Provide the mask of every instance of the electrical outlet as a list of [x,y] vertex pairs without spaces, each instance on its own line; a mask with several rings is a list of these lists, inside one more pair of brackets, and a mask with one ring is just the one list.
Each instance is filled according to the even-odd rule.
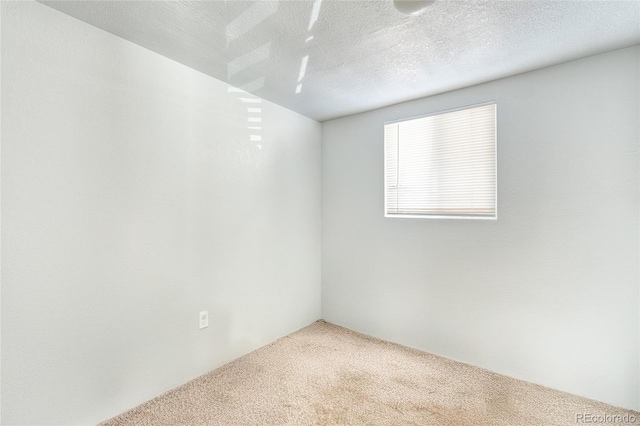
[[208,327],[208,311],[201,311],[199,315],[199,329],[202,329]]

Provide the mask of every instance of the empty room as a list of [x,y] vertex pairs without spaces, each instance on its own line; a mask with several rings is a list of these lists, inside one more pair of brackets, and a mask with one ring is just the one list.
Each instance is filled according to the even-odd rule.
[[1,165],[0,424],[9,426],[132,425],[505,425],[640,424],[640,2],[575,0],[355,0],[67,1],[1,0],[0,5],[0,159]]

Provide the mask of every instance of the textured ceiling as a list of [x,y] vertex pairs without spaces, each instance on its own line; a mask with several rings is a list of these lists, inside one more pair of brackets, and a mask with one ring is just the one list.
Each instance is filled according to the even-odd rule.
[[393,8],[392,0],[223,1],[41,1],[53,8],[261,97],[320,121],[471,85],[610,50],[640,44],[640,1],[461,1],[439,0],[419,16],[403,16]]

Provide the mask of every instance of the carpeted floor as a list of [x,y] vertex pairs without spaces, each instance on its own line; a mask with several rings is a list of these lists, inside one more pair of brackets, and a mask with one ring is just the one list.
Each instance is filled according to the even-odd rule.
[[640,413],[623,409],[493,373],[483,369],[366,336],[322,321],[318,321],[267,346],[263,347],[119,416],[107,421],[102,425],[366,425],[541,425],[576,425],[576,414],[635,416],[635,423],[640,425]]

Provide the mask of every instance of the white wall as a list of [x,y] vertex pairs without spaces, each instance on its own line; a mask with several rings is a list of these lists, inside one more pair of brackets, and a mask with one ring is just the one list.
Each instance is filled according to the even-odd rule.
[[[227,85],[39,4],[2,2],[2,368],[3,424],[95,424],[320,318],[320,124],[273,104],[262,101],[262,150],[249,140],[247,106],[227,91]],[[198,311],[209,309],[210,327],[198,331]]]
[[[359,331],[548,386],[625,407],[640,409],[639,380],[639,184],[638,176],[640,47],[633,47],[476,86],[323,123],[323,318]],[[411,219],[383,218],[383,122],[493,100],[498,104],[498,221]]]
[[[2,2],[2,324],[2,424],[92,424],[114,415],[320,318],[320,124],[264,101],[261,150],[249,138],[246,107],[224,84],[34,2]],[[639,290],[639,70],[640,48],[636,47],[333,121],[323,123],[323,316],[328,320],[364,332],[542,384],[630,408],[640,409]],[[496,99],[499,113],[499,221],[384,219],[382,213],[382,125],[385,121]],[[197,331],[197,312],[210,310],[210,328]]]

